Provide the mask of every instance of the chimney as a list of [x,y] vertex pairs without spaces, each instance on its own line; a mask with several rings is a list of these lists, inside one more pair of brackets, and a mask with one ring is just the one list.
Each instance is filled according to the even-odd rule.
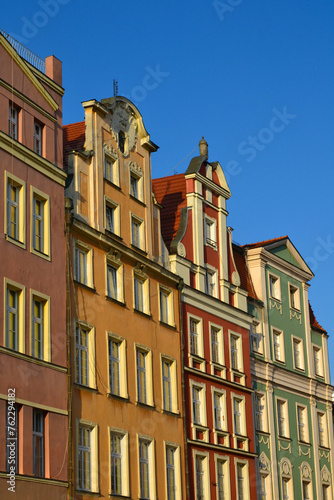
[[205,142],[204,138],[203,136],[199,143],[200,156],[204,156],[208,157],[208,145],[206,141]]
[[62,86],[62,65],[61,61],[54,56],[48,56],[45,60],[46,65],[45,74],[56,83],[61,86]]

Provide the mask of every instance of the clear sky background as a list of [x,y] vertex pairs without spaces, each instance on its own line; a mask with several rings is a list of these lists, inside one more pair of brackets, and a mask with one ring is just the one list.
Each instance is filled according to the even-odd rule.
[[139,108],[151,138],[161,148],[152,156],[152,176],[157,177],[185,172],[191,157],[198,154],[198,150],[180,164],[204,136],[209,145],[209,161],[219,161],[225,171],[232,194],[228,203],[229,225],[233,227],[235,241],[242,244],[288,235],[315,274],[309,290],[309,297],[318,321],[329,333],[329,351],[332,381],[334,377],[334,244],[333,210],[334,78],[334,0],[224,0],[220,1],[188,0],[96,0],[92,2],[73,0],[8,1],[2,12],[1,27],[41,57],[53,54],[63,62],[63,85],[66,91],[63,103],[65,124],[83,120],[85,116],[80,102],[94,98],[98,100],[113,96],[113,78],[118,80],[119,95],[128,96]]

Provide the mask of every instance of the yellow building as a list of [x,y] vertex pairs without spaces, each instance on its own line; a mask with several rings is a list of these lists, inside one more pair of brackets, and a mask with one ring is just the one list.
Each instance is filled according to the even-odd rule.
[[71,341],[72,443],[70,452],[70,492],[73,498],[92,498],[88,493],[97,492],[103,497],[118,495],[134,498],[161,498],[178,499],[185,498],[181,350],[179,316],[179,278],[170,272],[164,262],[165,251],[160,234],[160,207],[152,195],[150,154],[158,149],[150,139],[137,108],[125,98],[117,97],[100,101],[83,102],[86,121],[64,126],[65,167],[68,172],[67,204],[69,301],[68,326]]

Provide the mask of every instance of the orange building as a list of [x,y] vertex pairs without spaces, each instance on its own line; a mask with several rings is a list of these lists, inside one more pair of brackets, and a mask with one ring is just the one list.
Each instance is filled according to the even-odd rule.
[[51,55],[44,62],[2,31],[0,37],[0,190],[2,197],[0,205],[0,273],[1,277],[0,296],[0,322],[1,326],[0,345],[0,490],[2,499],[13,498],[14,491],[17,498],[45,498],[57,500],[67,498],[67,451],[68,429],[66,330],[65,272],[66,251],[64,229],[64,190],[66,175],[62,169],[62,76],[61,62]]
[[160,207],[152,194],[151,175],[151,153],[158,149],[150,139],[137,108],[125,98],[118,97],[84,102],[85,121],[64,126],[64,150],[69,182],[67,187],[69,270],[70,281],[68,326],[71,340],[72,442],[70,449],[70,496],[80,499],[91,499],[91,493],[98,493],[103,497],[111,497],[185,499],[184,442],[180,329],[179,318],[179,278],[169,271],[165,248],[160,235]]

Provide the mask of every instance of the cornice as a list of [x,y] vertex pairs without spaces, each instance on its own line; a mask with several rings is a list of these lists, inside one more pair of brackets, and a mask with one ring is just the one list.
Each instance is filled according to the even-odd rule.
[[186,366],[185,365],[184,370],[184,371],[188,372],[197,377],[201,378],[205,378],[217,384],[219,384],[223,386],[227,386],[233,388],[239,392],[237,393],[244,392],[249,393],[253,393],[254,391],[252,388],[226,380],[226,379],[209,374],[200,370],[197,370],[193,368]]
[[40,172],[46,176],[59,183],[60,185],[65,186],[67,175],[64,171],[36,153],[17,141],[16,141],[0,130],[0,148],[17,158],[29,166]]
[[205,186],[212,190],[214,192],[222,196],[226,199],[230,199],[231,193],[217,184],[215,183],[211,180],[199,173],[193,173],[191,174],[186,174],[184,178],[189,179],[194,178],[199,181]]
[[237,448],[237,449],[232,448],[223,446],[224,445],[217,445],[203,441],[196,441],[191,439],[187,439],[188,446],[189,445],[193,445],[191,446],[202,448],[200,449],[205,448],[235,455],[241,455],[247,457],[254,458],[258,457],[258,455],[254,453],[245,451]]

